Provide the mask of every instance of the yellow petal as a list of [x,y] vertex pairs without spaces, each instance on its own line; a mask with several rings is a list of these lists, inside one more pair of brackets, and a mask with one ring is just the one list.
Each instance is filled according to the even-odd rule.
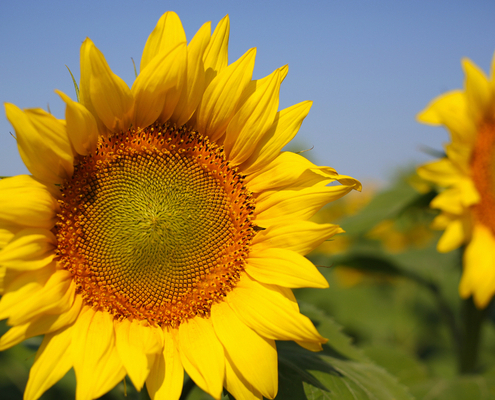
[[45,336],[42,343],[36,354],[36,358],[33,365],[30,370],[29,377],[24,395],[24,400],[36,400],[48,389],[61,379],[69,370],[72,366],[73,361],[70,346],[72,341],[73,327],[69,327],[46,335]]
[[42,289],[46,283],[55,272],[55,262],[52,263],[43,268],[19,274],[14,274],[10,279],[6,279],[4,283],[4,294],[0,300],[0,319],[8,318],[12,310],[15,310],[19,303],[25,301]]
[[177,103],[180,93],[179,89],[184,77],[186,66],[186,42],[182,42],[167,52],[154,57],[141,72],[135,81],[132,87],[132,93],[135,99],[134,110],[134,127],[145,127],[155,122],[160,115],[165,111],[169,118]]
[[488,80],[484,72],[475,65],[469,60],[469,59],[465,58],[462,60],[462,64],[465,74],[465,93],[467,101],[468,111],[475,122],[479,122],[486,116],[492,117],[492,115],[488,114],[489,110],[488,108],[491,97],[491,92]]
[[13,225],[47,229],[52,229],[55,224],[56,212],[58,209],[58,204],[56,200],[45,185],[30,176],[24,175],[17,176],[0,180],[0,224],[6,223]]
[[233,395],[235,399],[252,400],[263,400],[262,394],[252,385],[239,373],[234,370],[228,358],[225,361],[226,366],[225,379],[225,386],[229,393]]
[[96,311],[88,307],[85,307],[74,325],[72,343],[73,364],[77,380],[76,395],[76,400],[90,400],[101,396],[115,386],[125,375],[125,371],[119,357],[115,346],[114,329],[111,315],[107,312]]
[[141,59],[140,68],[141,72],[147,67],[155,56],[162,56],[168,53],[180,43],[186,42],[186,35],[179,17],[175,12],[168,11],[162,15],[153,31],[149,36],[145,45]]
[[127,372],[137,390],[141,390],[155,361],[156,355],[163,353],[163,334],[161,329],[150,326],[145,326],[136,321],[131,322],[127,319],[115,322],[115,328],[116,344],[118,353]]
[[278,285],[291,288],[311,287],[320,288],[328,288],[328,282],[312,263],[306,258],[295,252],[286,249],[266,248],[266,249],[251,252],[247,263],[246,272],[253,278],[258,281],[265,283]]
[[198,108],[196,117],[197,129],[201,134],[209,136],[210,140],[214,141],[223,136],[228,125],[234,115],[234,112],[244,90],[250,81],[252,76],[254,65],[256,50],[251,48],[240,58],[217,75],[207,87]]
[[471,225],[466,217],[460,217],[456,218],[449,223],[446,228],[438,243],[437,248],[439,252],[445,253],[453,250],[459,247],[467,241],[471,234]]
[[204,92],[205,86],[205,69],[203,61],[203,56],[210,39],[211,23],[207,22],[198,31],[189,44],[187,48],[187,69],[186,73],[185,86],[181,92],[181,96],[175,108],[171,121],[175,122],[177,126],[181,126],[187,122],[195,112]]
[[312,101],[306,101],[282,110],[277,113],[273,123],[269,130],[263,135],[262,139],[258,142],[249,158],[241,165],[242,172],[248,175],[273,161],[279,154],[284,146],[294,138],[300,127],[304,119],[308,114],[312,104]]
[[276,70],[268,77],[255,81],[251,81],[246,88],[240,101],[241,105],[230,122],[227,128],[224,146],[226,154],[232,165],[238,165],[247,159],[253,151],[256,145],[273,123],[278,110],[280,85],[288,69],[286,66]]
[[2,249],[12,240],[16,233],[17,234],[23,228],[18,225],[4,222],[6,221],[0,221],[0,249]]
[[51,231],[45,229],[35,228],[27,228],[18,232],[7,245],[0,252],[0,264],[11,269],[26,270],[35,269],[43,267],[50,263],[53,259],[55,255],[54,251],[57,241],[55,237]]
[[76,296],[71,308],[67,312],[60,314],[45,314],[33,319],[27,323],[11,327],[0,339],[0,352],[15,345],[29,338],[49,333],[63,328],[73,323],[79,314],[82,307],[82,300],[81,296]]
[[327,340],[321,337],[309,319],[305,316],[299,313],[292,305],[290,300],[279,291],[276,287],[259,283],[245,275],[241,279],[234,290],[227,295],[227,301],[240,319],[248,326],[263,337],[274,340],[290,340],[319,343],[325,343]]
[[417,117],[418,121],[429,124],[436,125],[445,125],[451,134],[452,140],[467,144],[474,142],[476,135],[476,127],[473,120],[468,116],[466,96],[462,91],[456,90],[444,94],[434,99]]
[[446,187],[451,185],[457,182],[461,174],[459,170],[453,165],[450,159],[446,158],[442,158],[442,159],[425,164],[418,168],[418,173],[421,177],[425,179],[436,183],[442,186]]
[[73,154],[66,131],[65,124],[46,112],[40,109],[30,109],[23,111],[13,104],[5,103],[7,118],[14,128],[16,133],[16,138],[20,155],[25,165],[34,177],[51,184],[60,183],[71,176],[73,172]]
[[164,351],[156,357],[155,363],[150,373],[146,382],[147,389],[150,396],[153,400],[179,400],[182,391],[184,375],[184,370],[176,347],[175,340],[172,333],[164,330]]
[[213,34],[204,53],[203,62],[204,60],[205,75],[205,87],[207,87],[214,78],[227,67],[228,61],[228,48],[230,25],[229,15],[226,15],[217,25]]
[[331,224],[319,224],[308,221],[296,221],[287,223],[283,225],[277,225],[271,226],[264,230],[258,232],[253,241],[253,251],[263,250],[267,248],[278,248],[291,250],[303,255],[307,254],[331,236],[344,231],[339,226]]
[[56,90],[55,92],[59,95],[66,104],[65,116],[68,136],[76,152],[82,155],[87,155],[91,153],[95,150],[98,138],[98,130],[97,123],[92,113],[82,104],[71,100],[67,95],[60,91]]
[[195,317],[180,325],[178,337],[179,339],[179,352],[183,366],[188,374],[200,388],[216,399],[220,399],[223,385],[225,369],[224,352],[223,348],[215,334],[210,320],[199,317]]
[[133,101],[132,95],[129,88],[123,80],[112,72],[103,55],[90,39],[86,38],[81,47],[81,75],[80,96],[81,102],[86,108],[100,119],[110,132],[125,131],[129,127],[130,121],[130,112],[132,107]]
[[433,199],[430,204],[432,208],[437,208],[452,214],[459,215],[463,214],[466,208],[478,203],[480,201],[480,197],[473,182],[470,178],[464,178],[457,181],[455,185],[450,187],[442,192]]
[[447,157],[451,162],[455,168],[459,171],[459,173],[465,176],[470,176],[471,172],[471,168],[472,146],[455,142],[445,145],[445,150]]
[[[305,187],[311,186],[315,184],[320,184],[325,185],[329,182],[340,179],[341,176],[332,168],[328,167],[319,167],[303,157],[297,154],[290,152],[283,152],[264,168],[253,175],[247,176],[246,181],[250,190],[256,193],[261,193],[265,191],[284,188],[290,186],[294,186],[294,182],[299,182],[300,186]],[[357,181],[353,180],[357,190],[359,186]],[[346,181],[345,184],[350,184]]]
[[[126,372],[122,364],[122,362],[114,345],[108,357],[101,361],[104,366],[101,374],[97,375],[94,387],[94,398],[99,398],[111,390],[125,378]],[[76,400],[78,400],[76,393]]]
[[[242,322],[231,308],[226,302],[213,305],[211,312],[211,318],[215,331],[225,350],[227,358],[238,375],[242,376],[264,396],[272,400],[277,395],[278,382],[277,353],[274,341],[263,338],[256,333]],[[243,345],[238,344],[241,341]]]
[[[16,303],[9,306],[0,302],[0,319],[5,318],[8,314],[9,318],[8,322],[12,325],[24,324],[33,318],[43,314],[59,314],[68,311],[72,305],[75,293],[75,284],[72,280],[72,276],[70,272],[63,270],[59,270],[52,274],[44,286],[35,292],[31,293],[29,298],[19,299]],[[4,297],[11,293],[7,292]]]
[[264,199],[258,199],[256,209],[256,223],[264,227],[285,222],[289,214],[291,219],[298,220],[306,220],[310,218],[322,207],[330,202],[338,199],[350,192],[354,188],[351,186],[340,185],[338,186],[312,186],[297,190],[284,189],[265,193]]
[[464,253],[464,269],[459,288],[461,297],[466,298],[472,295],[475,303],[480,308],[485,308],[488,304],[495,293],[495,239],[490,229],[479,223],[474,226],[473,236]]

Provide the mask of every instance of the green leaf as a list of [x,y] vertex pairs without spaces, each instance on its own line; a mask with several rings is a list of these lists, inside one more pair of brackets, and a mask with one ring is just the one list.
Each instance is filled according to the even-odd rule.
[[347,361],[323,355],[322,360],[327,361],[340,374],[326,374],[319,371],[314,372],[314,376],[324,385],[328,388],[328,391],[324,391],[317,387],[305,383],[304,387],[307,400],[412,400],[413,398],[408,392],[405,387],[398,383],[396,378],[390,375],[383,369],[370,363],[360,363],[352,361]]
[[323,352],[319,353],[311,352],[292,342],[277,342],[277,346],[279,361],[279,391],[276,399],[285,400],[349,399],[362,400],[408,400],[412,399],[404,387],[399,384],[396,378],[390,375],[380,367],[373,365],[365,355],[351,344],[350,338],[343,334],[339,325],[335,322],[322,311],[311,305],[302,303],[301,311],[313,320],[319,331],[328,341],[323,347]]
[[411,390],[418,398],[430,400],[491,400],[495,399],[495,378],[479,375],[473,375],[471,376],[461,376],[449,380],[445,379],[432,379],[422,384],[411,387]]
[[301,312],[312,320],[315,325],[322,336],[329,340],[324,346],[324,353],[338,358],[343,358],[356,361],[369,361],[362,351],[355,347],[352,343],[352,339],[342,332],[342,327],[338,324],[322,310],[309,303],[300,303]]

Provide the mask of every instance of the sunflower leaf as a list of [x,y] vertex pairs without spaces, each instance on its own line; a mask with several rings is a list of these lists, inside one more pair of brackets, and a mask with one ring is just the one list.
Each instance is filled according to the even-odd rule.
[[352,400],[412,400],[413,398],[403,386],[399,384],[396,378],[389,374],[383,369],[371,363],[360,363],[352,361],[348,361],[326,356],[322,356],[322,360],[328,362],[338,374],[326,374],[321,371],[314,371],[312,375],[328,388],[328,391],[323,391],[318,387],[304,383],[304,390],[307,400],[321,400],[325,399]]

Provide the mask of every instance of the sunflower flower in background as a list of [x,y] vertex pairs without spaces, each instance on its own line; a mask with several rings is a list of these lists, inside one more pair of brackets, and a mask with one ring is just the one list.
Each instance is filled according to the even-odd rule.
[[459,288],[460,295],[464,298],[472,296],[476,305],[480,308],[486,307],[495,292],[495,102],[495,64],[492,63],[491,79],[487,78],[483,72],[469,60],[464,59],[462,63],[465,74],[465,88],[447,93],[434,100],[418,117],[419,121],[434,125],[444,125],[450,133],[451,141],[445,148],[446,156],[437,161],[421,166],[418,172],[422,177],[435,183],[444,190],[432,200],[431,206],[442,211],[432,223],[436,229],[446,229],[438,243],[438,251],[448,252],[465,244],[463,264],[464,268]]
[[44,335],[25,389],[25,399],[37,399],[73,367],[77,380],[76,399],[92,399],[102,396],[128,375],[138,391],[145,385],[152,399],[177,399],[182,392],[184,370],[202,390],[219,400],[223,386],[238,399],[274,398],[277,393],[277,352],[274,340],[291,340],[315,352],[326,342],[307,317],[301,315],[291,289],[302,287],[327,288],[327,281],[304,255],[341,230],[337,225],[312,223],[309,218],[324,205],[361,186],[359,182],[328,167],[318,167],[298,154],[281,151],[297,132],[311,105],[308,100],[278,112],[280,85],[289,70],[285,65],[260,80],[252,80],[256,49],[252,49],[228,65],[229,18],[223,18],[211,35],[210,22],[203,25],[188,44],[178,15],[168,12],[161,18],[145,44],[138,75],[131,88],[112,72],[104,57],[89,38],[81,46],[81,75],[76,102],[62,92],[57,92],[66,104],[65,120],[59,120],[41,109],[21,110],[13,104],[5,104],[7,116],[15,130],[20,155],[31,174],[0,180],[0,319],[7,319],[11,329],[0,339],[0,349],[5,349],[33,336]]

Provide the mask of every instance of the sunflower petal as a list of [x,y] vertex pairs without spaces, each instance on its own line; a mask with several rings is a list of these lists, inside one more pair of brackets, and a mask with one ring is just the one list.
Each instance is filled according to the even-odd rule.
[[471,229],[471,224],[463,217],[458,217],[448,223],[449,224],[445,227],[445,231],[442,235],[438,243],[437,247],[438,251],[444,253],[449,252],[459,247],[467,241],[470,236]]
[[[277,361],[277,354],[275,343],[271,340],[265,339],[260,336],[242,322],[231,308],[226,302],[222,302],[213,306],[211,314],[212,323],[216,333],[222,344],[225,349],[227,358],[235,371],[238,371],[237,375],[241,375],[266,398],[273,399],[277,393],[278,384]],[[238,344],[240,337],[247,345],[243,346]]]
[[251,81],[246,88],[243,94],[246,99],[240,99],[241,106],[227,127],[224,147],[227,155],[232,165],[238,165],[247,159],[268,129],[272,126],[278,109],[280,85],[287,71],[287,66],[276,70],[268,77],[255,81]]
[[143,51],[140,64],[140,71],[142,72],[151,62],[156,56],[161,56],[168,53],[180,43],[185,43],[187,39],[180,19],[176,13],[170,11],[163,14],[156,26],[148,38]]
[[81,47],[81,77],[80,94],[81,102],[86,108],[100,119],[110,132],[124,131],[129,127],[130,121],[130,113],[133,102],[133,98],[130,90],[126,83],[119,77],[113,73],[108,65],[104,56],[89,38],[86,38]]
[[131,322],[127,319],[115,322],[115,327],[116,345],[119,355],[128,374],[137,390],[141,390],[155,361],[156,355],[162,353],[163,341],[162,333],[161,329],[149,326],[145,326],[136,321]]
[[337,186],[312,186],[297,190],[286,189],[264,193],[263,199],[258,199],[256,210],[257,215],[256,220],[259,225],[266,227],[275,224],[284,223],[287,219],[288,214],[293,220],[306,220],[310,218],[322,207],[330,202],[338,199],[350,192],[354,188],[351,186],[339,185]]
[[300,288],[304,287],[327,288],[329,284],[317,269],[308,259],[293,251],[285,249],[268,248],[263,250],[252,252],[247,262],[246,272],[253,278],[258,281],[269,284],[274,284],[290,288]]
[[248,326],[256,332],[266,338],[274,340],[287,340],[320,343],[325,343],[327,340],[321,337],[309,319],[300,313],[291,305],[291,301],[273,286],[260,284],[246,275],[238,283],[236,289],[228,294],[227,301],[239,318]]
[[[26,323],[34,317],[44,314],[58,314],[63,313],[70,309],[74,299],[75,291],[75,285],[72,280],[72,276],[70,272],[63,270],[59,270],[52,274],[44,286],[37,291],[32,293],[29,297],[18,301],[8,307],[2,304],[0,308],[0,320],[9,315],[8,323],[12,325],[17,325]],[[10,294],[7,292],[4,297]]]
[[60,314],[41,315],[24,324],[13,326],[0,338],[0,352],[15,345],[29,338],[53,332],[63,328],[73,323],[79,314],[82,307],[82,300],[81,296],[76,296],[74,302],[71,307],[67,312]]
[[175,344],[175,340],[172,334],[166,330],[164,333],[164,352],[158,355],[146,382],[148,392],[151,398],[155,400],[178,400],[182,391],[184,375],[184,370]]
[[35,400],[41,397],[43,393],[61,379],[69,370],[72,366],[73,362],[70,345],[72,341],[73,327],[69,327],[46,335],[45,336],[42,343],[37,352],[35,361],[30,371],[29,377],[24,395],[24,400]]
[[254,251],[262,250],[268,248],[278,248],[291,250],[303,255],[307,254],[327,239],[332,236],[343,231],[339,226],[331,224],[319,224],[309,221],[297,221],[284,224],[271,226],[257,233],[253,241],[252,247]]
[[185,369],[188,374],[200,388],[216,399],[220,399],[223,385],[225,369],[224,351],[222,346],[215,334],[210,320],[201,318],[193,318],[180,325],[179,330],[179,351],[182,363]]
[[440,185],[446,187],[451,185],[457,182],[459,178],[460,172],[453,164],[450,159],[446,158],[442,158],[442,159],[425,164],[418,168],[418,174],[424,179],[435,182]]
[[40,291],[56,270],[54,262],[45,267],[35,270],[19,274],[13,274],[9,279],[5,279],[4,284],[4,293],[0,301],[0,319],[4,319],[9,317],[12,310],[16,309],[20,303],[33,296],[39,291]]
[[474,121],[479,122],[484,116],[485,110],[487,110],[491,95],[490,86],[487,78],[483,71],[468,59],[464,58],[462,61],[462,65],[465,73],[465,93],[468,107],[468,111]]
[[298,131],[303,121],[309,112],[312,105],[312,101],[304,101],[278,112],[275,117],[273,124],[256,145],[253,152],[246,161],[244,161],[241,167],[244,173],[248,175],[273,161],[279,154],[284,146],[292,140]]
[[53,259],[55,255],[54,249],[57,242],[55,237],[51,231],[45,229],[35,228],[27,228],[16,233],[12,239],[0,252],[0,265],[13,269],[22,270],[36,269],[48,265]]
[[473,236],[464,253],[464,269],[459,288],[460,297],[466,298],[472,295],[475,303],[480,308],[485,308],[495,293],[495,270],[492,265],[495,265],[495,239],[490,229],[481,224],[475,224],[473,232]]
[[56,210],[58,210],[58,204],[46,186],[32,177],[25,175],[20,175],[0,180],[0,222],[35,228],[52,229],[55,224]]
[[207,87],[214,78],[228,66],[228,47],[230,27],[230,22],[229,17],[227,14],[217,25],[205,51],[203,58],[205,70],[205,87]]
[[67,134],[76,152],[82,155],[87,155],[95,150],[98,138],[98,130],[97,123],[93,115],[85,106],[80,103],[72,101],[69,96],[60,91],[56,90],[55,91],[62,99],[66,103],[65,118],[66,116]]
[[20,155],[25,165],[34,177],[46,182],[52,183],[60,183],[72,175],[73,171],[73,154],[66,131],[65,124],[43,110],[39,109],[30,109],[23,111],[13,104],[5,103],[7,118],[14,128],[16,133],[16,138]]
[[210,39],[211,23],[205,23],[198,31],[189,44],[187,48],[187,64],[185,86],[181,93],[181,96],[171,118],[178,126],[181,126],[190,120],[201,100],[205,87],[205,69],[203,61],[203,56]]
[[125,371],[119,358],[115,346],[114,329],[111,315],[106,312],[96,311],[86,306],[74,324],[72,343],[73,364],[77,380],[76,395],[76,400],[89,400],[99,397],[116,385],[125,375]]
[[294,182],[301,182],[303,187],[308,187],[317,184],[325,185],[342,177],[332,168],[328,167],[319,167],[303,157],[297,154],[290,152],[283,152],[270,163],[261,170],[251,176],[247,176],[246,181],[249,185],[250,190],[256,193],[261,193],[269,190],[282,189],[290,186],[294,186]]
[[171,115],[179,99],[180,92],[179,88],[183,80],[183,73],[186,67],[186,42],[184,41],[173,48],[169,51],[153,58],[142,71],[135,81],[132,87],[132,93],[135,99],[134,110],[134,127],[145,127],[156,121],[163,112],[167,113],[166,120]]
[[476,128],[474,123],[468,116],[466,97],[462,91],[456,90],[442,95],[434,99],[417,117],[418,121],[424,123],[434,125],[445,125],[451,134],[453,140],[468,145],[472,145],[476,136]]
[[207,87],[204,93],[202,100],[198,107],[196,116],[197,130],[202,134],[210,137],[210,140],[214,141],[223,136],[228,125],[234,115],[235,110],[243,92],[251,79],[254,65],[256,50],[251,48],[239,59],[221,71],[211,82]]

